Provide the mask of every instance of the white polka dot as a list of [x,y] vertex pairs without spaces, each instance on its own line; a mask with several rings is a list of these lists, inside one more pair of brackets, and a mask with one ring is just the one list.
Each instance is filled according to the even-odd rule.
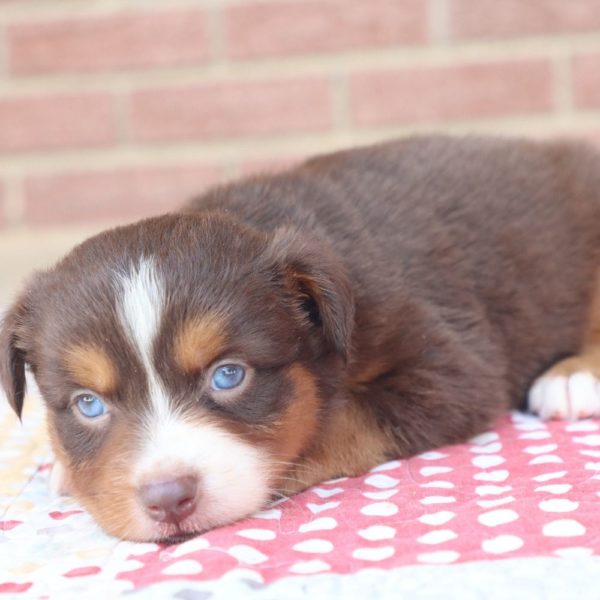
[[520,517],[514,510],[508,509],[498,509],[484,513],[483,513],[478,516],[478,521],[482,524],[489,527],[493,527],[515,521]]
[[571,432],[582,432],[597,431],[600,426],[595,422],[591,420],[583,420],[570,423],[565,427],[566,431]]
[[599,471],[600,471],[600,462],[587,462],[584,467],[586,470]]
[[202,537],[196,537],[174,547],[173,551],[169,554],[174,558],[197,551],[204,550],[210,546],[208,540]]
[[293,549],[299,552],[308,553],[327,553],[331,552],[334,548],[333,544],[330,541],[322,539],[309,539],[296,544],[293,547]]
[[485,540],[482,543],[482,549],[486,552],[493,554],[501,554],[517,550],[524,545],[524,541],[519,537],[512,535],[501,535],[494,538]]
[[580,547],[569,547],[555,550],[555,554],[564,558],[584,558],[589,557],[594,555],[594,551],[592,548]]
[[229,554],[231,555],[239,561],[243,563],[252,564],[258,564],[266,561],[268,557],[259,551],[252,547],[247,545],[235,545],[229,548]]
[[419,487],[426,488],[453,489],[455,487],[454,483],[448,481],[444,481],[438,480],[440,481],[433,481],[419,485],[421,486]]
[[495,455],[480,455],[472,458],[472,464],[477,467],[483,469],[497,466],[507,461],[501,456]]
[[322,517],[314,520],[308,523],[304,524],[299,527],[299,531],[302,533],[321,530],[328,530],[335,529],[338,525],[337,521],[331,517]]
[[533,421],[529,423],[521,423],[515,426],[516,430],[527,431],[538,430],[542,430],[546,429],[546,426],[540,422]]
[[197,574],[202,572],[202,565],[195,560],[187,560],[183,559],[185,560],[180,560],[170,565],[161,571],[164,575],[192,575]]
[[363,507],[360,512],[367,516],[391,516],[397,513],[399,509],[396,505],[389,502],[378,502]]
[[585,456],[589,456],[593,458],[600,458],[600,450],[580,450],[580,454],[584,455]]
[[542,454],[546,454],[555,451],[558,446],[554,442],[550,444],[528,446],[522,450],[526,453],[535,455]]
[[597,434],[593,435],[589,435],[578,437],[573,437],[573,441],[577,443],[586,445],[591,446],[600,446],[600,435]]
[[537,417],[520,413],[513,413],[512,417],[515,428],[519,430],[524,430],[526,431],[542,429],[546,429],[546,425]]
[[509,472],[506,470],[496,470],[489,472],[479,472],[474,475],[474,479],[482,481],[495,482],[501,482],[506,480],[509,476]]
[[502,450],[502,444],[498,442],[494,442],[483,446],[473,446],[468,449],[473,453],[480,454],[496,454]]
[[298,574],[310,574],[317,573],[330,570],[331,568],[329,564],[321,560],[315,559],[316,560],[302,561],[298,562],[293,565],[289,568],[289,571]]
[[367,498],[374,500],[386,500],[398,494],[398,490],[381,490],[383,491],[369,492],[363,492],[362,495]]
[[434,564],[448,564],[456,561],[460,556],[459,552],[451,551],[439,551],[435,552],[418,554],[416,559],[420,562]]
[[419,470],[420,474],[425,477],[429,477],[435,475],[451,472],[453,468],[445,466],[432,466],[428,467],[424,467]]
[[492,431],[488,431],[490,432],[485,432],[474,437],[469,440],[469,443],[474,445],[483,446],[495,441],[499,439],[499,433]]
[[338,501],[332,501],[334,502],[329,502],[321,504],[307,503],[306,505],[309,510],[314,514],[318,514],[319,513],[327,510],[331,510],[337,508],[341,503]]
[[245,530],[236,531],[236,535],[249,539],[256,540],[271,540],[275,539],[276,535],[274,531],[263,529],[245,529]]
[[501,498],[486,500],[478,500],[477,503],[480,507],[485,508],[492,508],[513,502],[516,500],[514,496],[509,496]]
[[315,487],[310,490],[322,498],[327,498],[341,493],[344,491],[343,488],[335,487],[337,488],[325,488]]
[[482,486],[477,486],[475,490],[477,494],[482,496],[487,495],[497,495],[505,493],[512,490],[512,486],[480,485]]
[[534,481],[541,482],[549,481],[550,480],[560,478],[566,475],[568,471],[555,471],[557,472],[552,472],[539,475],[532,478]]
[[586,532],[586,528],[577,521],[572,519],[560,519],[562,520],[557,520],[547,523],[543,528],[543,534],[549,537],[571,537],[584,535]]
[[429,451],[418,455],[418,459],[419,458],[426,460],[437,460],[442,458],[446,458],[448,455],[444,453],[436,451]]
[[393,460],[382,464],[371,469],[371,472],[376,472],[396,469],[397,468],[401,466],[401,461],[397,460]]
[[524,413],[520,411],[514,411],[509,414],[511,420],[514,424],[518,424],[524,422],[528,422],[532,421],[541,422],[538,417],[529,413]]
[[537,456],[531,459],[528,463],[529,465],[546,464],[559,464],[565,462],[558,456],[548,454],[550,455],[543,455]]
[[454,531],[446,529],[442,529],[440,530],[434,530],[427,533],[417,538],[417,541],[424,544],[430,544],[432,545],[442,543],[454,539],[458,537]]
[[551,484],[547,485],[541,486],[535,488],[535,491],[546,492],[554,494],[563,494],[568,492],[574,487],[570,484]]
[[546,439],[552,436],[548,431],[542,430],[536,430],[528,432],[518,435],[519,439],[533,440]]
[[373,561],[380,561],[389,558],[394,555],[395,549],[391,546],[383,546],[385,547],[371,548],[358,548],[354,550],[352,554],[353,558],[362,560]]
[[418,520],[423,523],[434,526],[440,525],[444,524],[452,519],[456,516],[456,513],[449,511],[438,511],[438,512],[422,515]]
[[369,541],[378,541],[382,540],[391,539],[396,535],[396,529],[392,527],[381,525],[374,525],[358,531],[358,535],[365,539]]
[[419,502],[424,505],[441,504],[453,503],[456,502],[456,498],[452,496],[429,496],[420,500]]
[[396,486],[401,480],[394,478],[390,477],[384,474],[376,474],[370,476],[365,479],[365,483],[368,485],[379,488],[391,488]]
[[539,508],[546,512],[571,512],[575,510],[579,507],[579,502],[575,502],[567,499],[555,498],[551,498],[553,499],[544,500],[539,503]]

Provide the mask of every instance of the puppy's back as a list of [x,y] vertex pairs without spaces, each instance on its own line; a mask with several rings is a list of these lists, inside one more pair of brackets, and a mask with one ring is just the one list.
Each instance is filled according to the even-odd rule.
[[[439,136],[414,138],[317,157],[283,174],[255,178],[219,189],[190,205],[193,210],[224,208],[265,232],[291,222],[308,234],[326,239],[342,258],[358,291],[357,316],[372,339],[398,335],[393,325],[401,326],[407,298],[438,309],[460,336],[467,321],[472,328],[474,309],[482,316],[480,337],[489,337],[499,362],[505,362],[511,395],[522,398],[531,378],[556,360],[579,349],[595,284],[600,246],[600,159],[597,153],[581,144],[566,142],[540,142],[498,138],[457,138]],[[391,331],[378,331],[370,312]],[[369,341],[357,339],[359,348]]]

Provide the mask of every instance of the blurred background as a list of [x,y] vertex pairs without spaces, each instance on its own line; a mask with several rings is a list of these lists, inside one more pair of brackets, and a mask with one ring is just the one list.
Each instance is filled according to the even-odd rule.
[[419,132],[524,134],[537,137],[574,135],[600,144],[600,0],[0,0],[0,306],[6,303],[29,270],[50,264],[79,240],[107,226],[172,209],[210,185],[252,172],[280,168],[313,153]]

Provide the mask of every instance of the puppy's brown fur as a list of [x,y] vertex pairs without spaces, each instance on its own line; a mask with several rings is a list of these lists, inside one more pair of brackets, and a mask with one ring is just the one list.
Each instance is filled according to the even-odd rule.
[[[109,531],[136,539],[161,538],[173,532],[126,529],[118,524],[130,510],[132,491],[109,471],[129,461],[139,440],[140,415],[148,401],[144,367],[114,316],[119,301],[111,281],[141,256],[152,256],[170,294],[151,350],[156,369],[178,412],[200,421],[205,418],[269,456],[269,489],[291,492],[328,477],[358,474],[381,461],[464,440],[490,426],[508,408],[523,407],[528,388],[536,377],[560,360],[580,352],[595,325],[590,315],[599,295],[596,285],[600,247],[600,159],[595,151],[574,143],[428,137],[411,139],[319,157],[279,175],[259,177],[214,189],[180,212],[110,231],[83,244],[51,271],[36,276],[4,320],[0,354],[0,377],[17,414],[23,404],[25,363],[30,365],[47,403],[57,451],[74,481],[84,481],[77,493]],[[106,431],[89,431],[74,417],[69,398],[81,374],[93,380],[87,354],[67,349],[84,347],[99,353],[97,380],[117,387],[106,392],[113,411]],[[217,400],[201,386],[211,363],[223,355],[243,357],[254,373],[243,396]],[[97,493],[90,471],[117,490],[115,504],[123,512],[106,517],[89,494]],[[187,527],[190,532],[220,523],[216,519]],[[110,440],[121,457],[111,457]]]

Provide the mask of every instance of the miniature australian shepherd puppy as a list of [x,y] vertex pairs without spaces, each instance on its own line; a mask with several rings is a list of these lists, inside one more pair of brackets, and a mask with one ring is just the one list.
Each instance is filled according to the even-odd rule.
[[276,494],[290,495],[327,478],[357,475],[384,461],[459,442],[484,430],[510,408],[527,408],[545,418],[580,418],[600,415],[600,155],[577,143],[475,138],[421,137],[318,157],[281,174],[253,178],[214,189],[176,213],[109,230],[81,244],[49,271],[36,274],[5,316],[0,335],[0,379],[12,407],[20,416],[24,399],[26,365],[31,369],[48,408],[49,432],[56,459],[50,482],[55,491],[75,495],[108,533],[135,541],[173,541],[231,522],[265,507]]

